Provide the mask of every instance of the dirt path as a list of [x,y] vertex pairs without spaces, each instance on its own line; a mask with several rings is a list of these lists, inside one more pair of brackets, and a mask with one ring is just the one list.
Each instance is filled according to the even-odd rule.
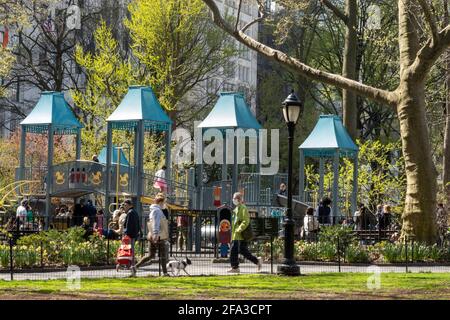
[[[254,293],[241,297],[248,300],[272,299],[309,300],[391,300],[406,299],[410,300],[415,299],[439,299],[450,300],[450,289],[447,290],[443,290],[431,292],[410,290],[397,290],[366,292],[351,292],[339,293],[301,290],[287,294],[267,293],[261,295]],[[203,293],[193,296],[180,296],[173,292],[168,292],[167,294],[149,293],[142,296],[133,297],[122,295],[110,295],[94,292],[80,292],[76,293],[68,292],[55,292],[9,291],[0,293],[0,300],[169,300],[183,299],[192,300],[226,299],[236,300],[236,296],[224,297]]]

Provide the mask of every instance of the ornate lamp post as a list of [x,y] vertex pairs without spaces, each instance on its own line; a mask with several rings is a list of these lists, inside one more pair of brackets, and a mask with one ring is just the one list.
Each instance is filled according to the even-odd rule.
[[284,225],[284,259],[283,264],[278,267],[278,273],[284,275],[295,276],[300,275],[300,268],[296,263],[294,257],[294,222],[292,218],[292,178],[293,172],[292,168],[293,160],[293,143],[295,126],[299,117],[302,106],[302,104],[293,91],[291,93],[282,104],[283,115],[288,128],[288,168],[287,191],[288,191],[287,198],[287,204],[286,217]]

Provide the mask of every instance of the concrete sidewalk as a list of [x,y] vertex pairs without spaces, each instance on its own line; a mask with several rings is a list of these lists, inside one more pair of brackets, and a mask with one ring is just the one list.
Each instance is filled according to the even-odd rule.
[[[212,263],[212,259],[204,258],[191,258],[192,262],[186,269],[189,274],[193,276],[218,275],[230,275],[226,272],[230,267],[228,263]],[[65,270],[55,272],[44,272],[14,273],[13,280],[37,280],[66,279],[68,274]],[[109,269],[93,270],[80,270],[81,278],[120,278],[129,277],[131,273],[129,270],[121,270],[118,272],[113,268]],[[299,264],[301,273],[303,274],[320,273],[328,273],[339,272],[338,265],[325,264]],[[450,266],[425,266],[409,266],[407,271],[415,273],[450,273]],[[159,276],[159,268],[157,263],[137,269],[137,277]],[[364,266],[353,265],[353,266],[344,265],[340,269],[341,272],[375,273],[374,267]],[[377,266],[376,272],[385,273],[406,273],[406,266],[391,266]],[[252,274],[256,273],[256,266],[246,261],[240,265],[241,274]],[[264,263],[261,273],[265,274],[276,273],[278,264],[274,264],[272,270],[270,264]],[[1,273],[0,280],[10,280],[10,273]],[[179,276],[187,276],[182,271]]]

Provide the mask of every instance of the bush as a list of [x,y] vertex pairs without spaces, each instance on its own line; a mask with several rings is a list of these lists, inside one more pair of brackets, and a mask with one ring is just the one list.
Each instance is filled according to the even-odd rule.
[[365,248],[359,245],[354,245],[352,244],[345,249],[344,253],[345,261],[349,263],[367,263],[371,262],[371,259],[369,255],[369,251]]
[[352,227],[340,225],[335,225],[333,226],[329,226],[321,227],[319,235],[319,240],[322,242],[326,242],[333,243],[337,245],[339,238],[340,245],[346,247],[353,243],[358,242],[354,234]]
[[[23,237],[19,239],[13,248],[14,268],[29,268],[36,267],[41,265],[41,245],[42,249],[43,263],[45,266],[58,267],[71,265],[88,266],[105,264],[107,259],[107,239],[96,234],[92,235],[88,242],[83,239],[84,231],[82,228],[76,227],[60,232],[55,230],[51,230]],[[0,248],[0,266],[3,268],[9,268],[10,261],[9,250],[9,245],[2,245]],[[109,240],[109,262],[114,263],[117,251],[121,241],[115,241]]]

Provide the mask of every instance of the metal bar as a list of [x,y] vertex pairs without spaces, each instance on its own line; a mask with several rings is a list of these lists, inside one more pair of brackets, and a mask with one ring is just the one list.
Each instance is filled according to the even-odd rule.
[[353,181],[352,200],[352,204],[351,202],[352,209],[351,213],[353,214],[357,209],[357,203],[358,183],[358,155],[356,154],[354,159],[353,176]]
[[139,215],[139,219],[141,219],[143,215],[141,202],[141,198],[143,194],[143,180],[142,178],[144,173],[143,170],[143,166],[144,136],[144,123],[141,119],[138,123],[137,135],[139,136],[138,141],[138,152],[139,152],[138,156],[137,169],[136,167],[135,177],[137,182],[136,197],[136,208]]
[[324,195],[323,196],[324,190],[324,165],[325,159],[322,157],[320,157],[319,162],[319,200],[323,199]]
[[14,278],[13,275],[14,271],[13,273],[13,240],[10,236],[9,242],[10,248],[10,278],[12,282]]
[[338,192],[339,184],[339,153],[340,152],[336,151],[334,156],[333,163],[333,191],[332,208],[333,212],[331,216],[333,220],[331,224],[334,224],[336,219],[333,218],[339,216],[339,196]]
[[80,160],[81,158],[81,129],[79,129],[77,130],[76,139],[76,160]]
[[107,122],[107,146],[106,167],[106,171],[105,192],[105,210],[106,220],[109,221],[110,213],[110,198],[111,176],[111,166],[112,138],[112,126],[111,122]]
[[53,176],[52,172],[53,160],[53,131],[52,126],[50,123],[48,126],[48,156],[47,167],[46,190],[46,224],[45,229],[48,229],[49,227],[50,218],[51,214],[51,196],[50,196],[52,188],[52,184]]
[[170,195],[173,187],[172,188],[171,184],[173,180],[172,178],[171,167],[171,130],[169,129],[166,133],[166,138],[165,155],[165,159],[166,171],[165,175],[167,184],[167,194]]
[[300,164],[299,171],[299,199],[302,203],[303,202],[305,201],[304,197],[305,181],[304,171],[305,163],[304,153],[302,149],[299,149],[299,166]]
[[25,178],[25,171],[24,173],[25,167],[25,157],[26,139],[26,135],[25,126],[22,125],[21,128],[21,132],[20,151],[20,169],[19,176],[20,180],[24,180]]

